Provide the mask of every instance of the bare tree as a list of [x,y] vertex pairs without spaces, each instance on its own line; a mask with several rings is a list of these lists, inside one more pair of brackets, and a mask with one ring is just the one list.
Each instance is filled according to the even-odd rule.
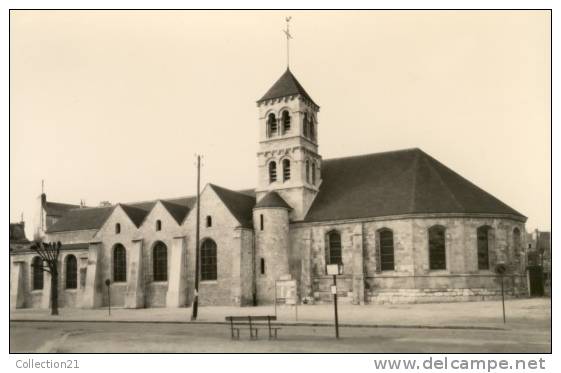
[[58,315],[58,261],[61,245],[61,241],[57,242],[45,243],[41,241],[37,241],[32,245],[32,249],[41,257],[42,261],[40,265],[35,267],[45,272],[51,273],[51,284],[50,301],[51,315]]

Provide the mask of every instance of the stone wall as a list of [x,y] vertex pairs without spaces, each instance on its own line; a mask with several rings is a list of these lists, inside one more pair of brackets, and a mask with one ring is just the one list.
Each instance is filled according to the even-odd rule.
[[[255,265],[257,296],[259,304],[270,304],[274,302],[275,298],[275,281],[281,279],[281,277],[289,275],[289,244],[290,246],[288,210],[285,208],[256,208],[253,212],[254,225],[255,229]],[[263,215],[263,230],[260,229],[260,216]],[[261,272],[261,263],[262,259],[265,267],[264,273]]]
[[[329,292],[332,279],[325,275],[326,235],[335,229],[341,234],[344,275],[338,278],[338,292],[342,301],[383,303],[390,302],[422,302],[488,299],[496,296],[499,286],[493,268],[499,261],[509,265],[509,295],[518,297],[527,295],[524,255],[525,242],[521,242],[518,254],[513,246],[513,230],[517,228],[524,233],[524,224],[519,221],[503,218],[434,216],[432,217],[393,219],[389,220],[377,219],[336,223],[294,224],[291,233],[292,250],[301,253],[300,292],[301,299],[310,298],[315,302],[329,302],[333,299]],[[428,239],[428,228],[439,224],[446,228],[446,270],[429,270]],[[380,263],[379,231],[383,228],[393,231],[394,247],[394,270],[382,271]],[[489,226],[489,270],[479,270],[477,256],[477,228],[481,226]]]
[[[11,256],[11,287],[10,292],[15,297],[12,302],[11,308],[48,308],[51,288],[49,273],[43,273],[43,289],[32,289],[33,279],[33,271],[31,265],[34,257],[39,256],[34,252],[31,251]],[[81,269],[85,268],[86,264],[83,259],[87,256],[87,250],[63,250],[60,254],[58,263],[59,279],[58,283],[59,307],[76,307],[80,305],[84,290],[84,285],[83,278],[85,275]],[[74,255],[77,260],[78,279],[76,289],[66,289],[66,272],[65,263],[69,255]]]

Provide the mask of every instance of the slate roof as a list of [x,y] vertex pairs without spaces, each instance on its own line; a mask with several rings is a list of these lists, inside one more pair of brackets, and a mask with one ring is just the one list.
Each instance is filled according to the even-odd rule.
[[287,203],[276,191],[271,191],[266,194],[261,199],[255,206],[255,208],[271,208],[269,207],[278,208],[282,208],[293,209]]
[[398,215],[435,213],[481,213],[514,215],[524,219],[524,216],[453,171],[420,149],[404,150],[325,160],[322,164],[322,183],[318,193],[304,220],[308,222]]
[[312,102],[314,105],[318,106],[308,94],[303,87],[288,68],[284,73],[273,85],[264,95],[262,98],[257,101],[259,103],[267,100],[300,94],[301,95]]
[[124,204],[120,204],[120,205],[123,210],[135,225],[137,228],[141,225],[145,218],[147,216],[151,209],[147,209],[139,207],[134,205]]
[[175,203],[169,201],[161,200],[162,204],[172,216],[178,224],[181,224],[195,202],[197,198],[193,197],[187,201],[188,205],[183,205]]
[[72,209],[79,208],[80,206],[78,205],[62,203],[54,202],[48,202],[48,200],[45,204],[45,210],[47,214],[47,215],[56,216],[62,216],[68,211]]
[[242,227],[247,228],[253,228],[252,215],[252,211],[256,201],[254,191],[248,190],[239,192],[220,187],[213,184],[209,184],[218,196]]
[[[49,233],[67,231],[94,229],[100,229],[112,212],[116,205],[111,206],[81,208],[78,206],[72,209],[67,210],[63,216],[48,230]],[[218,195],[242,226],[247,227],[252,227],[252,208],[255,204],[255,194],[254,190],[233,191],[213,185],[212,185]],[[196,197],[192,196],[175,198],[159,200],[162,204],[179,225],[181,224],[196,202]],[[138,228],[155,205],[158,200],[119,204],[127,215]],[[247,208],[250,203],[251,207]]]
[[58,220],[54,223],[48,231],[50,233],[54,232],[69,231],[95,229],[99,229],[109,216],[115,207],[116,206],[109,206],[105,207],[76,208],[69,210]]

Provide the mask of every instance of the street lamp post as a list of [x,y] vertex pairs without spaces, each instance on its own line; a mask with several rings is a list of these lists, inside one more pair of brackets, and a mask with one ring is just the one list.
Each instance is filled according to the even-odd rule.
[[507,270],[507,266],[503,263],[500,263],[495,266],[495,273],[499,275],[501,282],[501,287],[502,307],[503,319],[503,323],[506,323],[505,303],[504,292],[504,276]]
[[107,285],[108,299],[108,314],[110,317],[111,313],[111,299],[110,295],[111,295],[110,289],[111,281],[110,279],[106,279],[105,282],[106,287]]
[[337,339],[339,339],[339,331],[338,312],[337,289],[337,276],[343,273],[343,264],[331,264],[327,266],[327,274],[333,276],[333,284],[331,287],[331,292],[333,295],[334,310],[335,326],[335,334]]

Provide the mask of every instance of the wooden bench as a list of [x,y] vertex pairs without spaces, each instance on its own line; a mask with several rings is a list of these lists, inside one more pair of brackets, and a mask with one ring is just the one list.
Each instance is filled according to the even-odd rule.
[[[266,315],[268,316],[229,316],[224,319],[230,323],[231,335],[231,339],[239,339],[240,329],[247,327],[249,331],[250,339],[258,339],[258,329],[267,329],[269,334],[269,339],[277,339],[277,333],[280,328],[270,323],[277,320],[276,316]],[[259,322],[267,321],[266,325]]]

